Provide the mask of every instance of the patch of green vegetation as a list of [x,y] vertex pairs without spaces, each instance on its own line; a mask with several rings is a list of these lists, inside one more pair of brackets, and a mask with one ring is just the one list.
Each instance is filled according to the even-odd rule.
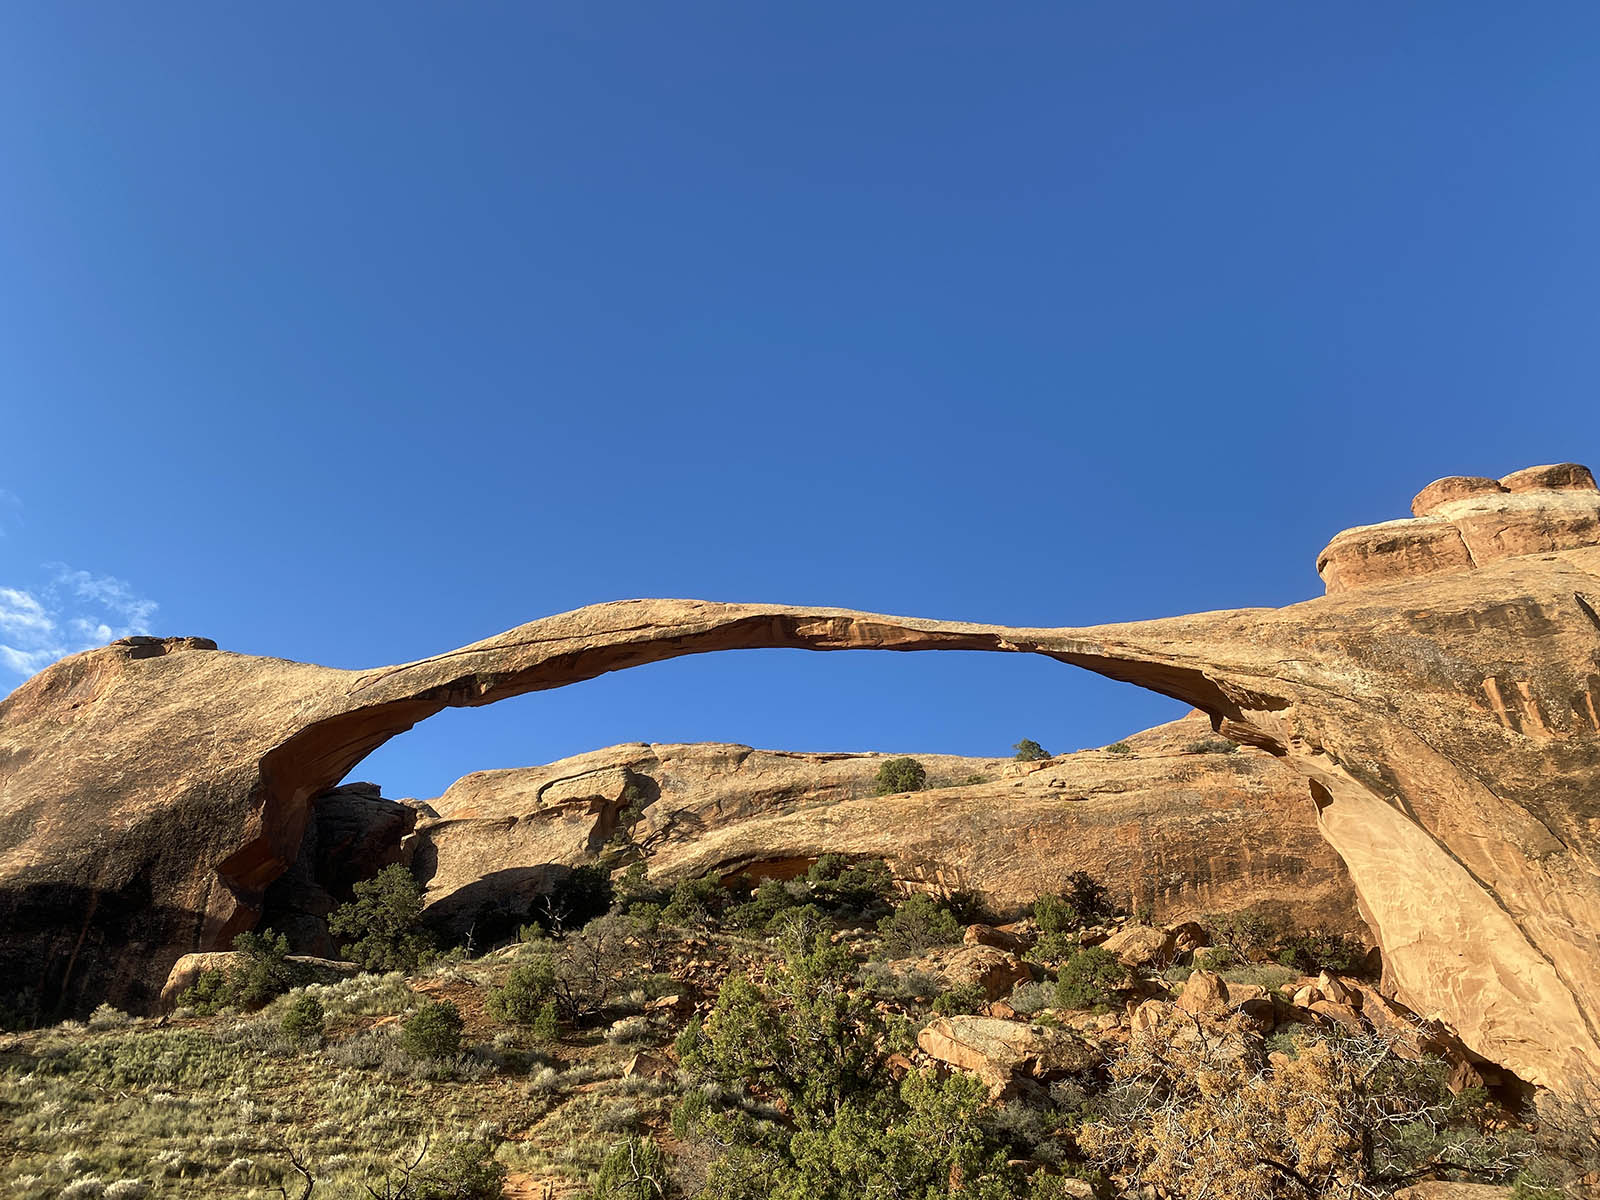
[[927,775],[925,767],[915,758],[901,756],[887,759],[880,765],[875,777],[875,793],[880,796],[921,791],[927,786]]
[[458,1007],[451,1001],[424,1001],[403,1025],[400,1042],[406,1052],[420,1058],[429,1059],[441,1059],[460,1053],[464,1023]]
[[1014,745],[1014,761],[1023,762],[1031,762],[1045,760],[1052,756],[1038,742],[1028,738],[1024,738]]
[[436,941],[421,924],[422,888],[404,865],[390,864],[372,878],[355,883],[353,900],[336,908],[328,920],[329,931],[339,940],[344,954],[370,971],[414,971],[436,951]]
[[200,1015],[213,1015],[226,1008],[259,1009],[303,981],[304,973],[298,965],[288,961],[288,942],[284,936],[267,931],[240,933],[234,940],[233,949],[242,956],[239,964],[227,970],[212,968],[202,971],[193,984],[178,997],[178,1004]]
[[916,893],[906,899],[878,926],[882,939],[880,952],[883,957],[893,959],[916,957],[935,947],[960,943],[965,927],[944,903],[926,893]]
[[1080,948],[1062,964],[1057,978],[1056,999],[1060,1007],[1072,1009],[1090,1009],[1110,1004],[1128,983],[1128,970],[1113,954],[1098,946]]
[[322,1005],[315,995],[302,993],[291,1002],[280,1023],[280,1028],[285,1036],[296,1042],[319,1042],[324,1035],[326,1024],[326,1014]]

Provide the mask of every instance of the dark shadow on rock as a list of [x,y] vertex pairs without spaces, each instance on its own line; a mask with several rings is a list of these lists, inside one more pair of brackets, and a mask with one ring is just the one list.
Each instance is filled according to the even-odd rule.
[[444,940],[452,944],[463,944],[470,940],[474,948],[480,949],[514,937],[519,927],[533,922],[534,907],[540,896],[548,893],[571,872],[571,868],[554,863],[507,869],[493,872],[454,892],[427,910],[425,917],[427,925]]
[[147,980],[146,966],[155,959],[177,959],[170,948],[194,940],[204,914],[154,904],[148,882],[142,877],[115,891],[50,882],[0,888],[0,930],[0,1006],[12,1020],[31,1027],[71,1017],[84,1017],[111,995],[128,1011],[145,1011],[157,998]]

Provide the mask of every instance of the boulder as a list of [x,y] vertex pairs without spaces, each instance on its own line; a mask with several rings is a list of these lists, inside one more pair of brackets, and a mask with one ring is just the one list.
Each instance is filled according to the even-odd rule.
[[1327,1020],[1355,1031],[1362,1030],[1363,1024],[1360,1013],[1350,1005],[1328,1000],[1319,1000],[1309,1006],[1310,1011]]
[[1216,973],[1196,969],[1187,979],[1175,1003],[1178,1008],[1194,1014],[1221,1014],[1227,1010],[1229,998],[1228,987]]
[[630,1059],[623,1069],[623,1078],[642,1078],[652,1080],[660,1080],[671,1076],[675,1071],[675,1066],[665,1058],[649,1052],[638,1052]]
[[1328,998],[1314,985],[1306,985],[1297,989],[1293,994],[1293,1003],[1297,1006],[1309,1008],[1313,1003]]
[[1252,1001],[1268,998],[1269,994],[1266,988],[1258,984],[1228,981],[1225,985],[1228,1002],[1231,1007],[1236,1007]]
[[1017,983],[1029,981],[1033,977],[1031,967],[1013,954],[985,945],[966,945],[961,947],[935,949],[917,960],[900,960],[894,965],[904,973],[918,972],[937,977],[946,990],[973,987],[989,1002],[1009,995]]
[[1021,953],[1033,945],[1030,940],[1016,934],[983,924],[968,925],[963,936],[963,943],[970,946],[977,945],[988,946],[1012,953]]
[[1173,1006],[1157,999],[1147,999],[1129,1002],[1128,1017],[1130,1029],[1135,1032],[1146,1032],[1156,1027],[1166,1012],[1170,1011]]
[[1413,1184],[1394,1192],[1395,1200],[1509,1200],[1514,1193],[1512,1188],[1499,1185],[1443,1181],[1436,1180]]
[[1172,940],[1174,953],[1180,955],[1187,954],[1210,944],[1210,934],[1203,925],[1193,921],[1189,921],[1170,926],[1165,931]]
[[1160,968],[1170,963],[1174,953],[1175,940],[1172,934],[1163,929],[1140,924],[1132,924],[1112,935],[1101,944],[1103,949],[1113,954],[1125,965],[1131,968]]
[[997,1094],[1019,1076],[1044,1081],[1091,1068],[1097,1059],[1093,1049],[1071,1033],[1040,1025],[980,1016],[957,1016],[934,1019],[918,1035],[918,1047],[934,1060],[975,1073]]
[[1324,972],[1318,976],[1316,987],[1326,1001],[1351,1007],[1359,1007],[1361,1002],[1360,992],[1340,977]]
[[[236,951],[215,951],[186,954],[174,963],[159,993],[158,1008],[167,1012],[176,1005],[179,996],[194,984],[204,972],[218,969],[227,974],[244,965],[248,956]],[[311,956],[289,955],[288,961],[297,965],[307,983],[332,983],[361,973],[362,968],[354,963]]]
[[1230,1010],[1245,1024],[1257,1033],[1264,1034],[1271,1032],[1280,1022],[1280,1014],[1278,1006],[1269,996],[1254,996],[1230,1004]]

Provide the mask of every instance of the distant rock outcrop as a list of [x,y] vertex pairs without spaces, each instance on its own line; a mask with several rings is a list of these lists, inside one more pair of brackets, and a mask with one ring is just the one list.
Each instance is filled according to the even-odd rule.
[[556,873],[585,862],[617,835],[618,816],[632,799],[643,816],[626,836],[647,855],[652,877],[669,883],[688,874],[790,878],[827,852],[881,857],[911,886],[978,891],[1002,909],[1025,905],[1081,870],[1106,883],[1118,903],[1165,921],[1249,907],[1273,910],[1293,925],[1364,931],[1347,873],[1314,825],[1303,778],[1279,760],[1250,746],[1222,753],[1206,718],[1196,714],[1128,738],[1129,754],[1089,750],[1032,763],[921,754],[931,789],[888,797],[874,795],[875,775],[886,754],[796,754],[722,744],[617,746],[544,766],[473,773],[428,804],[439,817],[420,821],[413,839],[415,871],[426,882],[430,917],[450,930],[517,924]]
[[1583,468],[1559,466],[1520,472],[1479,491],[1440,484],[1391,547],[1360,531],[1336,539],[1320,561],[1332,594],[1281,609],[1250,609],[1089,628],[1022,629],[781,606],[635,600],[577,610],[414,663],[358,673],[220,652],[201,639],[132,639],[64,660],[22,685],[0,708],[0,977],[33,993],[36,1011],[148,1003],[181,953],[218,947],[257,919],[267,887],[295,861],[314,797],[334,785],[375,746],[447,706],[473,706],[666,658],[741,647],[1035,652],[1178,698],[1207,712],[1219,732],[1281,758],[1306,778],[1321,832],[1343,858],[1383,951],[1388,985],[1412,1008],[1450,1023],[1474,1051],[1536,1083],[1564,1087],[1600,1066],[1600,497]]

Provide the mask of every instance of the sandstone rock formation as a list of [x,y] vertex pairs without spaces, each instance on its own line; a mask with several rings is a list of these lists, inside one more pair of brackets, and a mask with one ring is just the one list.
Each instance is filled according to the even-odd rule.
[[[210,951],[185,954],[174,963],[159,993],[158,1006],[162,1011],[170,1011],[177,1003],[180,996],[197,982],[202,974],[208,971],[221,971],[225,976],[245,966],[248,960],[245,954],[234,951]],[[296,965],[304,983],[332,983],[360,972],[361,968],[355,963],[303,955],[289,955],[287,961]]]
[[1026,1022],[989,1017],[967,1015],[936,1018],[919,1031],[917,1045],[930,1058],[977,1074],[997,1096],[1017,1077],[1045,1080],[1057,1078],[1094,1067],[1098,1057],[1094,1049],[1069,1031]]
[[1081,869],[1107,884],[1125,908],[1147,908],[1161,921],[1255,906],[1274,910],[1292,923],[1363,932],[1347,874],[1314,825],[1303,779],[1273,756],[1250,747],[1231,754],[1196,752],[1196,744],[1212,737],[1208,720],[1197,714],[1128,738],[1131,754],[1085,751],[1035,763],[922,755],[932,789],[889,797],[874,796],[874,776],[885,754],[792,754],[731,745],[623,745],[543,766],[473,773],[427,804],[439,817],[420,821],[413,839],[415,872],[426,882],[430,915],[458,934],[474,923],[512,927],[526,919],[529,902],[563,869],[589,860],[616,832],[618,814],[633,796],[645,814],[629,835],[647,853],[652,878],[668,881],[687,875],[786,877],[804,872],[822,852],[884,857],[902,881],[976,891],[1001,908],[1025,905]]
[[[1600,517],[1600,497],[1584,469],[1567,466],[1519,471],[1496,484],[1434,485],[1423,493],[1422,515],[1381,536],[1337,537],[1321,560],[1330,595],[1281,609],[1247,609],[1092,628],[1020,629],[779,606],[631,600],[556,616],[414,663],[359,673],[223,653],[200,639],[131,639],[66,659],[25,683],[0,706],[0,973],[30,986],[41,1008],[147,1001],[181,952],[215,947],[257,918],[265,888],[295,860],[312,800],[380,743],[446,706],[472,706],[690,652],[751,648],[1032,651],[1175,697],[1207,712],[1220,732],[1282,758],[1306,777],[1322,833],[1344,859],[1384,952],[1389,983],[1409,1006],[1452,1024],[1475,1051],[1536,1083],[1563,1087],[1600,1069]],[[1467,552],[1463,561],[1441,524],[1452,527]]]
[[336,905],[351,899],[353,885],[406,858],[405,839],[410,835],[424,806],[385,800],[377,784],[354,782],[312,797],[312,811],[294,863],[268,887],[263,898],[262,923],[287,936],[296,951],[327,958],[336,950],[325,921]]

